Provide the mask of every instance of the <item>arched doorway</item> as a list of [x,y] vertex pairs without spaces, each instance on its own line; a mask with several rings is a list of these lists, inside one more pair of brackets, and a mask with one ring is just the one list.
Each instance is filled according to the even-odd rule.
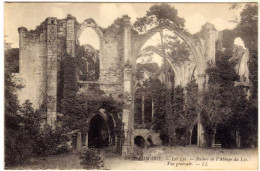
[[100,115],[96,115],[90,120],[89,124],[88,141],[88,146],[94,148],[103,148],[109,146],[109,130],[107,121]]
[[134,139],[134,144],[139,147],[144,148],[146,145],[145,139],[141,136],[136,136]]
[[197,125],[198,124],[194,125],[193,130],[192,128],[191,139],[191,143],[192,145],[196,145],[197,143]]

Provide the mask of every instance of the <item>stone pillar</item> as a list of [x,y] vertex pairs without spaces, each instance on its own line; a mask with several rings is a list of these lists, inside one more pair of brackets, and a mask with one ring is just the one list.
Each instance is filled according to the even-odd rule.
[[115,140],[114,144],[117,145],[117,136],[115,134]]
[[152,97],[152,122],[154,118],[154,99]]
[[88,147],[88,132],[86,135],[85,146],[87,150]]
[[187,105],[186,107],[187,103],[187,88],[185,87],[183,91],[184,97],[184,102],[183,109],[186,113],[186,109]]
[[145,113],[144,109],[145,103],[144,93],[142,91],[142,118],[141,116],[142,122],[140,123],[144,124],[144,119]]
[[126,15],[124,15],[123,18],[124,29],[123,38],[123,45],[124,61],[124,65],[130,67],[132,67],[133,61],[132,63],[131,54],[131,27],[130,18]]
[[[198,99],[199,106],[203,105],[204,93],[206,89],[207,91],[208,85],[207,87],[208,81],[208,76],[205,72],[206,69],[215,65],[215,61],[216,45],[215,47],[217,30],[215,28],[213,24],[207,23],[203,26],[203,37],[205,41],[205,55],[199,63],[197,67],[199,70],[198,80],[199,100]],[[201,147],[205,145],[205,141],[204,132],[203,126],[201,122],[201,114],[202,110],[199,109],[198,114],[198,135],[197,144],[200,148]]]
[[47,124],[49,125],[54,129],[55,129],[55,125],[57,116],[56,117],[57,97],[57,48],[57,19],[55,18],[48,18],[47,21],[47,67],[46,69],[47,73],[46,77],[47,81],[47,108]]
[[78,132],[77,135],[77,151],[81,151],[82,147],[82,141],[81,132]]
[[203,26],[205,31],[204,33],[205,37],[205,53],[206,61],[207,61],[209,65],[215,65],[215,60],[216,46],[215,48],[217,30],[215,28],[213,24],[207,23]]
[[122,151],[122,155],[125,156],[126,156],[130,149],[131,137],[130,133],[131,129],[131,125],[129,125],[130,117],[133,117],[133,114],[131,109],[132,101],[132,86],[131,88],[132,82],[132,70],[128,68],[125,68],[124,71],[124,86],[123,90],[124,96],[123,115],[122,118],[124,133],[124,137]]
[[25,43],[26,39],[25,41],[26,38],[25,38],[27,31],[28,30],[24,27],[20,27],[18,28],[19,36],[19,73],[22,75],[24,71],[25,68],[26,70],[26,67],[25,67],[23,62],[21,62],[25,60],[24,59],[25,55],[24,57],[25,52],[24,52],[26,48],[25,47]]
[[122,145],[122,155],[125,156],[130,153],[131,147],[131,134],[133,127],[133,119],[132,100],[133,100],[132,95],[133,95],[132,90],[132,70],[131,49],[131,26],[130,19],[126,14],[123,18],[124,31],[123,34],[123,48],[124,66],[124,70],[123,89],[124,99],[122,120],[123,124],[124,135],[124,139]]
[[[203,126],[201,122],[201,114],[202,110],[200,108],[198,111],[198,117],[197,134],[197,146],[201,147],[204,146],[205,142]],[[203,99],[205,86],[206,76],[205,74],[199,74],[197,78],[198,84],[199,97],[198,102],[198,106],[204,105],[203,104]]]
[[66,45],[67,53],[72,56],[70,57],[75,57],[75,30],[74,26],[75,22],[75,18],[69,14],[67,16],[67,25],[66,40]]
[[111,146],[112,145],[111,134],[109,132],[108,137],[108,142],[109,140],[108,146]]
[[[205,64],[206,68],[210,67],[215,66],[215,62],[216,46],[217,35],[217,31],[214,26],[213,24],[207,23],[203,26],[205,30],[204,34],[205,36]],[[207,85],[209,78],[207,74],[206,76],[206,80],[205,89],[207,89]]]

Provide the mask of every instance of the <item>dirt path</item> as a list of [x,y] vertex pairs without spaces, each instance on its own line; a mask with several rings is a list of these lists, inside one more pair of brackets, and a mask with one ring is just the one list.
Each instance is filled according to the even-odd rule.
[[[238,169],[242,170],[249,169],[257,169],[258,161],[258,149],[213,149],[199,148],[195,146],[189,146],[187,147],[158,147],[146,149],[143,149],[143,157],[136,158],[132,160],[127,160],[123,159],[120,155],[116,153],[114,148],[108,148],[104,150],[100,150],[105,160],[104,167],[103,169],[112,169],[116,170],[129,169],[127,170],[137,169],[141,170],[152,169],[208,169],[230,169],[234,170]],[[52,156],[45,158],[38,158],[38,159],[20,166],[19,167],[9,168],[7,169],[64,169],[68,170],[73,169],[84,169],[80,164],[79,156],[75,153],[70,153],[56,156]],[[236,157],[238,161],[234,161]]]

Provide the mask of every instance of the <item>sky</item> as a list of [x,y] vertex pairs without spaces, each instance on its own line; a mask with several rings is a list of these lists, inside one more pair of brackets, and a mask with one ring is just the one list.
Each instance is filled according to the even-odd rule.
[[[77,21],[80,23],[89,18],[93,18],[100,26],[105,28],[112,24],[115,19],[125,14],[130,15],[132,24],[135,21],[136,17],[141,17],[145,15],[147,10],[155,3],[5,3],[4,8],[4,32],[6,41],[12,43],[12,47],[19,47],[19,41],[18,28],[22,26],[27,28],[29,30],[33,30],[48,17],[56,17],[60,19],[66,18],[67,14],[71,14],[76,17]],[[185,28],[192,34],[200,31],[202,25],[209,22],[215,25],[216,29],[220,31],[226,29],[232,29],[237,25],[233,22],[230,21],[235,18],[239,18],[239,15],[242,9],[230,9],[231,3],[169,3],[172,5],[178,10],[178,16],[185,19]]]

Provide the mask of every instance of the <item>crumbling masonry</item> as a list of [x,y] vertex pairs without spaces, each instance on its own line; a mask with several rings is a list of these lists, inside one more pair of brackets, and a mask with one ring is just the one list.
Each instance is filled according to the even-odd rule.
[[[19,28],[19,45],[20,51],[19,55],[20,69],[19,78],[25,86],[19,94],[19,99],[22,103],[25,99],[30,99],[36,110],[46,104],[47,111],[45,116],[42,116],[44,122],[55,128],[57,117],[60,114],[57,108],[58,103],[57,98],[57,76],[61,61],[66,51],[72,58],[77,54],[76,47],[79,42],[79,37],[85,28],[90,27],[94,29],[99,37],[100,41],[99,64],[100,75],[98,79],[94,81],[87,81],[77,80],[81,86],[79,91],[87,94],[89,82],[98,84],[103,91],[118,100],[123,100],[123,109],[122,120],[124,127],[125,140],[122,144],[122,152],[125,154],[130,151],[134,143],[134,136],[142,132],[144,133],[148,131],[134,129],[134,107],[133,92],[135,79],[134,75],[136,66],[136,58],[143,44],[152,36],[159,31],[156,27],[142,36],[133,30],[128,16],[123,16],[122,25],[116,23],[105,29],[99,27],[93,19],[87,19],[82,23],[78,23],[76,19],[72,16],[68,14],[67,18],[59,20],[56,18],[48,18],[33,31],[29,31],[23,27]],[[195,60],[196,72],[196,77],[200,92],[203,92],[207,87],[207,77],[205,70],[211,65],[215,65],[215,53],[216,49],[215,45],[219,38],[219,35],[213,25],[208,23],[203,26],[202,31],[197,34],[192,36],[188,36],[183,33],[167,28],[172,31],[187,43]],[[192,78],[190,75],[180,69],[175,69],[175,75],[179,80],[175,83],[184,86],[186,81]],[[203,146],[204,141],[203,134],[203,129],[200,123],[200,115],[198,112],[198,146]]]

